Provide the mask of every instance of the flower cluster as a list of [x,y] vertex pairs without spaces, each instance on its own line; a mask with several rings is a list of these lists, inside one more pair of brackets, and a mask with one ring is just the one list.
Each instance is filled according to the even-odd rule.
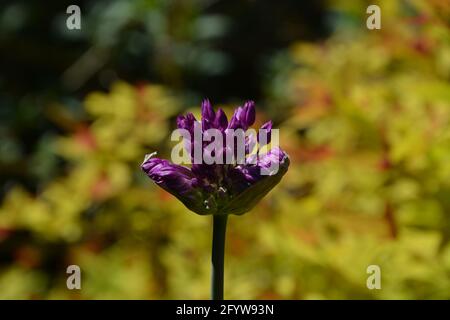
[[[154,153],[146,157],[142,165],[143,171],[158,185],[178,198],[187,208],[201,215],[214,214],[243,214],[253,208],[272,188],[276,186],[288,169],[289,159],[286,153],[277,146],[274,146],[263,155],[259,152],[264,145],[270,142],[270,135],[273,123],[269,121],[260,128],[268,132],[268,138],[263,142],[246,135],[245,142],[246,157],[243,163],[238,162],[222,164],[193,163],[190,167],[172,163],[167,160],[154,157]],[[179,129],[185,129],[193,135],[196,126],[201,126],[201,132],[205,135],[208,129],[216,129],[221,131],[225,137],[229,130],[248,130],[255,121],[255,107],[252,101],[246,102],[243,107],[238,107],[229,122],[223,110],[219,108],[217,112],[214,111],[209,101],[205,100],[202,104],[202,118],[199,122],[192,113],[177,118],[177,125]],[[195,141],[192,141],[192,145],[187,147],[192,158]],[[231,148],[225,144],[223,151],[224,155]],[[205,153],[206,145],[201,141],[201,148]],[[250,153],[256,145],[256,153]],[[270,171],[275,166],[277,170]]]

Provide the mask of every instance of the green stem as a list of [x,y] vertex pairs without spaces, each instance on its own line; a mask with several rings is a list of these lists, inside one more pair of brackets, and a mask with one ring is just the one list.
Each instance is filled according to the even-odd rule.
[[224,266],[224,258],[225,240],[227,220],[228,215],[213,215],[213,230],[212,253],[212,265],[211,288],[211,300],[223,300]]

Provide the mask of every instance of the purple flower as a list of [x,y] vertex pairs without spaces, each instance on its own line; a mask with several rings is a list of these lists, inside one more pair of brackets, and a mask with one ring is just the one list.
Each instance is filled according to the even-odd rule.
[[[259,148],[271,141],[272,122],[270,120],[261,127],[267,135],[266,141],[260,141],[259,137],[251,136],[245,138],[245,148],[246,156],[243,163],[236,162],[232,163],[218,164],[195,163],[188,167],[171,163],[167,160],[157,158],[152,154],[146,157],[142,165],[142,169],[156,184],[176,197],[189,209],[201,215],[214,214],[243,214],[251,209],[272,189],[276,186],[287,171],[289,164],[289,159],[286,153],[278,147],[274,147],[264,154],[260,154]],[[209,129],[217,129],[226,136],[230,131],[240,129],[246,131],[255,121],[255,107],[253,101],[248,101],[242,106],[237,108],[229,122],[222,108],[215,113],[208,99],[202,102],[202,118],[199,122],[192,113],[177,118],[177,128],[187,130],[193,137],[196,126],[201,126],[201,134],[205,136],[205,131]],[[207,144],[203,140],[199,142],[192,140],[185,146],[193,160],[195,145],[201,144],[200,150],[204,151]],[[222,155],[226,154],[228,148],[224,137]],[[249,154],[256,144],[257,153]]]

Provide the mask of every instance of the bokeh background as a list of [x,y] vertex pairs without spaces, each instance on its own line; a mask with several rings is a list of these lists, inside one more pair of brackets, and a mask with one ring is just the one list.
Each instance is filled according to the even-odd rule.
[[[123,0],[78,2],[82,12],[81,30],[66,29],[66,9],[73,1],[22,1],[0,3],[0,299],[205,299],[209,298],[211,218],[193,214],[168,194],[158,188],[139,170],[144,154],[157,150],[164,158],[170,155],[169,137],[177,114],[190,110],[198,113],[201,99],[207,97],[228,111],[248,98],[257,101],[257,122],[273,119],[281,134],[280,141],[291,157],[291,168],[283,180],[255,209],[243,216],[229,218],[226,254],[226,299],[450,299],[450,8],[447,0],[357,1],[327,1]],[[82,290],[66,289],[66,268],[75,263],[82,269]],[[382,30],[366,29],[367,5],[380,4]],[[367,266],[380,265],[382,276],[382,290],[367,290]]]

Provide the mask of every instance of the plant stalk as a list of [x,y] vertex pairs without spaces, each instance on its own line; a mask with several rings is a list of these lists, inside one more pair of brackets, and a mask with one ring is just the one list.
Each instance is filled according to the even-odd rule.
[[226,232],[226,228],[228,215],[224,214],[222,215],[213,215],[213,229],[212,252],[212,264],[211,287],[211,300],[223,300],[224,276],[224,255]]

